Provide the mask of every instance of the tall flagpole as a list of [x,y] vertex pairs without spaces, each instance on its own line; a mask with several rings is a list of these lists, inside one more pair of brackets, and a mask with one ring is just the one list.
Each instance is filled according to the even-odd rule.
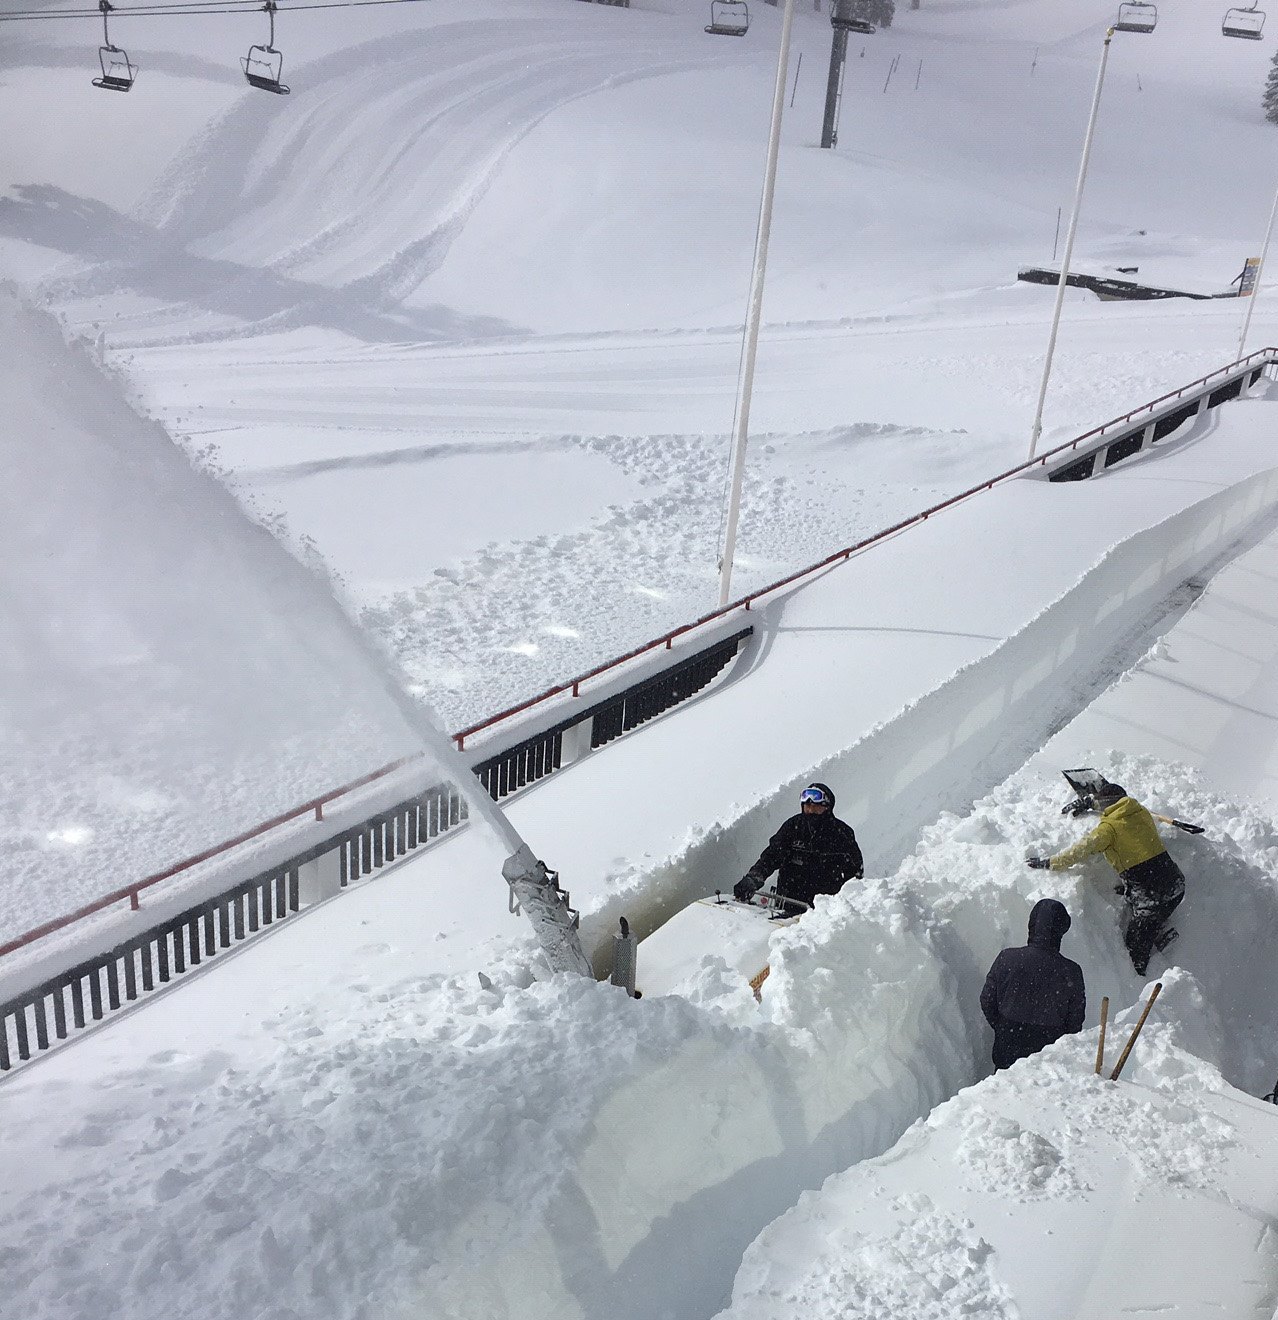
[[760,325],[763,293],[785,91],[794,0],[786,0],[783,20],[766,167],[745,332],[745,343],[739,379],[734,441],[723,553],[720,563],[720,607],[726,605],[729,599],[748,433],[750,407]]
[[1042,421],[1045,401],[1057,338],[1065,291],[1094,134],[1109,51],[1115,28],[1110,27],[1106,31],[1078,175],[1073,206],[1057,289],[1051,329],[1034,420],[1028,456],[1033,459],[1042,429]]

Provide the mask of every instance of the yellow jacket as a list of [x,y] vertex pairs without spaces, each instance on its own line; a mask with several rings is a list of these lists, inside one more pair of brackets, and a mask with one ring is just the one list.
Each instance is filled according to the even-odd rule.
[[1092,831],[1078,842],[1050,859],[1050,866],[1053,871],[1066,869],[1097,853],[1102,853],[1116,871],[1121,873],[1166,851],[1153,818],[1146,808],[1130,797],[1123,797],[1102,812],[1100,821]]

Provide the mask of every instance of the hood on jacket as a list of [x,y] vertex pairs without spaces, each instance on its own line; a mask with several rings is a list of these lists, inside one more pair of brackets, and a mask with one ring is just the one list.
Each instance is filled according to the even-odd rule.
[[1101,818],[1111,820],[1124,818],[1143,811],[1140,803],[1128,796],[1122,796],[1105,807],[1101,812]]
[[1059,952],[1061,942],[1072,923],[1067,909],[1057,899],[1045,898],[1036,902],[1029,917],[1028,926],[1029,944]]
[[828,814],[833,814],[836,803],[836,798],[834,794],[827,784],[815,781],[806,786],[821,790],[826,796],[828,803]]

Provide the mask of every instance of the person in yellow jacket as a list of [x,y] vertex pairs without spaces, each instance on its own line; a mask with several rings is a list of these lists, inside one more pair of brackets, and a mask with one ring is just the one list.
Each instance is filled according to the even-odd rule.
[[1153,948],[1164,949],[1177,936],[1174,930],[1164,928],[1169,917],[1184,897],[1184,875],[1167,852],[1151,813],[1117,784],[1103,779],[1091,797],[1081,797],[1072,809],[1075,816],[1094,809],[1100,813],[1100,821],[1085,838],[1051,858],[1027,858],[1028,866],[1059,871],[1077,865],[1093,855],[1102,853],[1120,877],[1129,914],[1125,942],[1137,974],[1144,976]]

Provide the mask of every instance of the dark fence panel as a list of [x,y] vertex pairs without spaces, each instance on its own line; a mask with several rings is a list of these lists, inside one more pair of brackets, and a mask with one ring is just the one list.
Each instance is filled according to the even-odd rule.
[[[300,910],[300,867],[336,850],[340,889],[451,829],[468,817],[465,798],[453,784],[436,786],[345,829],[277,867],[242,882],[0,1004],[0,1073],[50,1047],[49,1020],[52,1012],[53,1040],[66,1040],[71,1027],[81,1028],[135,1001],[212,957]],[[592,720],[592,739],[601,727],[611,731],[592,746],[599,746],[697,693],[720,673],[754,629],[747,628],[606,701],[576,712],[570,719],[501,751],[473,769],[486,790],[497,800],[561,768],[564,735],[571,727]],[[67,1020],[67,997],[71,1003],[71,1024]]]
[[1152,440],[1157,441],[1169,435],[1181,425],[1195,416],[1198,411],[1198,400],[1193,400],[1163,417],[1156,422],[1152,433]]
[[[1129,430],[1103,441],[1096,442],[1095,447],[1076,458],[1067,461],[1049,474],[1049,481],[1056,483],[1088,479],[1095,474],[1097,457],[1102,455],[1102,466],[1105,470],[1140,451],[1143,446],[1145,431],[1149,424],[1146,420]],[[1248,370],[1214,388],[1203,386],[1180,406],[1158,419],[1153,426],[1150,443],[1163,439],[1197,414],[1204,398],[1209,409],[1240,396],[1243,390],[1254,385],[1263,375],[1264,365]]]
[[1107,468],[1138,452],[1142,447],[1145,427],[1117,440],[1106,448],[1105,454],[1104,465]]
[[734,658],[742,640],[751,634],[752,629],[745,629],[714,646],[640,683],[595,709],[592,722],[591,748],[600,747],[691,697],[708,685]]

